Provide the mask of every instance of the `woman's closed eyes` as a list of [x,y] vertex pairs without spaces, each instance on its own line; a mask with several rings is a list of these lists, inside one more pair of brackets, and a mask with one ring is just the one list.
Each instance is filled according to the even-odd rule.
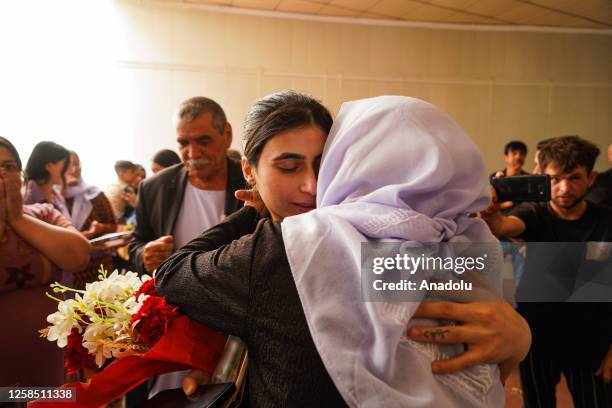
[[301,167],[302,163],[296,163],[296,162],[292,160],[293,161],[282,162],[277,164],[276,166],[281,172],[286,173],[293,173],[295,172]]

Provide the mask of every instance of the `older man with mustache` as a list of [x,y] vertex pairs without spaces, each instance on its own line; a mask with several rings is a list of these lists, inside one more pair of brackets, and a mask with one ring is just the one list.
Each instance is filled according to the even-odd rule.
[[152,274],[157,267],[177,249],[220,221],[225,216],[239,209],[242,205],[234,196],[234,191],[245,187],[239,162],[227,157],[227,152],[232,140],[232,128],[219,104],[209,98],[201,97],[193,97],[180,104],[175,120],[177,137],[182,162],[163,170],[143,182],[140,187],[136,211],[137,215],[137,226],[135,232],[135,238],[129,246],[130,261],[140,273]]

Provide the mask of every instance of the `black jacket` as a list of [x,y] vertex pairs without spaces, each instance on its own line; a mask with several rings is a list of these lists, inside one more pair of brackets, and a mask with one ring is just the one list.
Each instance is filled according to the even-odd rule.
[[181,312],[217,331],[238,336],[247,344],[249,359],[247,382],[248,388],[248,405],[255,407],[340,407],[346,405],[330,377],[314,344],[285,252],[280,223],[273,222],[268,218],[260,219],[253,207],[245,207],[184,246],[159,266],[156,275],[156,285],[158,293],[180,308]]
[[[129,260],[140,274],[145,273],[142,255],[143,247],[149,242],[165,235],[173,235],[176,224],[181,207],[188,177],[187,171],[182,163],[163,170],[154,176],[143,181],[139,187],[137,207],[136,206],[137,224],[134,235],[134,239],[129,245]],[[228,169],[224,215],[229,215],[241,208],[244,203],[234,198],[234,191],[246,188],[246,184],[242,174],[240,162],[227,158]]]

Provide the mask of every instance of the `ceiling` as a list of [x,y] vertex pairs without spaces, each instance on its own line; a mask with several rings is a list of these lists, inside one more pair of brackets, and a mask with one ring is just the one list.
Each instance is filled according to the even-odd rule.
[[235,8],[285,12],[321,16],[345,17],[361,19],[374,19],[400,21],[490,25],[562,27],[569,28],[612,29],[612,0],[162,0],[163,2],[174,3],[223,6]]

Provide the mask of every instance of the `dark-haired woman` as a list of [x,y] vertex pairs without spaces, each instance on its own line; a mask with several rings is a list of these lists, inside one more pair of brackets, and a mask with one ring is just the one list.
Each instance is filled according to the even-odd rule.
[[[471,343],[468,351],[456,358],[437,351],[438,345],[421,347],[402,336],[411,317],[424,317],[433,311],[415,312],[416,306],[402,313],[403,305],[389,309],[392,313],[381,322],[378,315],[360,320],[363,311],[376,305],[361,303],[354,259],[346,254],[359,253],[360,242],[382,237],[358,227],[343,212],[353,200],[370,204],[368,192],[393,192],[395,209],[404,209],[417,196],[418,189],[429,188],[432,194],[431,209],[438,212],[439,241],[466,232],[451,229],[455,217],[468,225],[467,213],[488,202],[483,160],[472,143],[461,152],[482,166],[482,180],[447,203],[449,211],[435,195],[444,196],[444,185],[468,170],[463,166],[456,177],[445,165],[444,181],[419,179],[410,161],[396,160],[420,143],[417,137],[414,147],[407,140],[387,146],[385,153],[396,149],[392,163],[374,150],[377,143],[397,142],[401,135],[412,135],[401,115],[425,113],[441,118],[439,110],[416,104],[416,110],[404,112],[401,102],[382,102],[388,122],[396,122],[405,127],[374,132],[376,106],[339,117],[340,129],[349,128],[339,143],[350,142],[329,162],[323,163],[328,179],[339,173],[342,184],[328,183],[323,191],[316,191],[324,144],[333,121],[329,112],[313,98],[292,92],[273,94],[255,103],[246,118],[243,169],[247,181],[257,189],[268,215],[262,218],[252,206],[244,208],[177,251],[157,269],[156,284],[158,291],[180,307],[185,313],[219,331],[242,337],[249,349],[249,394],[251,406],[411,406],[487,406],[503,404],[503,392],[496,363],[517,363],[526,353],[529,346],[529,329],[508,304],[489,305],[467,304],[455,310],[447,305],[433,317],[465,321],[460,330],[443,328],[451,333],[450,343]],[[334,192],[334,201],[324,204],[338,211],[335,215],[319,207],[313,214],[330,215],[331,222],[322,229],[303,224],[297,245],[284,241],[286,221],[309,217],[319,202],[317,193]],[[453,370],[484,364],[440,377],[433,375],[430,365],[442,356],[450,358]],[[423,144],[416,157],[425,158],[424,147],[431,147],[430,154],[450,160],[461,154],[438,143]],[[385,227],[374,206],[359,214],[374,227]],[[342,161],[351,149],[350,134],[362,141],[358,158]],[[427,232],[433,221],[421,213],[420,222],[407,231]],[[315,286],[314,293],[325,293],[313,308],[311,294],[296,273]],[[355,244],[337,251],[338,261],[334,261],[335,242]],[[380,201],[381,215],[386,216],[393,206]],[[484,322],[477,317],[490,314],[494,307],[497,315]],[[397,175],[397,186],[379,175]],[[481,222],[477,228],[488,238],[493,238]],[[193,376],[184,383],[186,393],[192,388]],[[347,235],[328,239],[336,231],[345,231]],[[460,131],[456,136],[466,143],[470,140]],[[459,127],[453,122],[447,126],[454,132]],[[386,221],[400,220],[400,212]],[[362,116],[371,121],[359,121]],[[432,172],[436,167],[422,170]]]
[[181,160],[177,153],[171,150],[167,149],[162,149],[155,154],[152,159],[151,169],[154,174],[164,169],[179,163],[181,162]]
[[0,386],[18,385],[23,386],[54,386],[63,383],[63,366],[61,349],[39,337],[37,330],[44,326],[46,318],[57,306],[55,302],[45,296],[49,283],[60,280],[62,271],[77,272],[88,264],[90,247],[87,241],[71,224],[65,217],[50,204],[23,205],[20,189],[22,181],[20,158],[15,148],[7,139],[0,137],[0,310],[4,311],[0,324],[0,360],[2,364],[0,371]]
[[27,204],[42,203],[50,203],[69,220],[71,219],[65,200],[61,193],[62,188],[65,183],[64,176],[70,164],[70,152],[62,146],[56,143],[48,141],[44,141],[38,143],[34,148],[28,160],[25,170],[25,176],[28,181],[25,202]]

